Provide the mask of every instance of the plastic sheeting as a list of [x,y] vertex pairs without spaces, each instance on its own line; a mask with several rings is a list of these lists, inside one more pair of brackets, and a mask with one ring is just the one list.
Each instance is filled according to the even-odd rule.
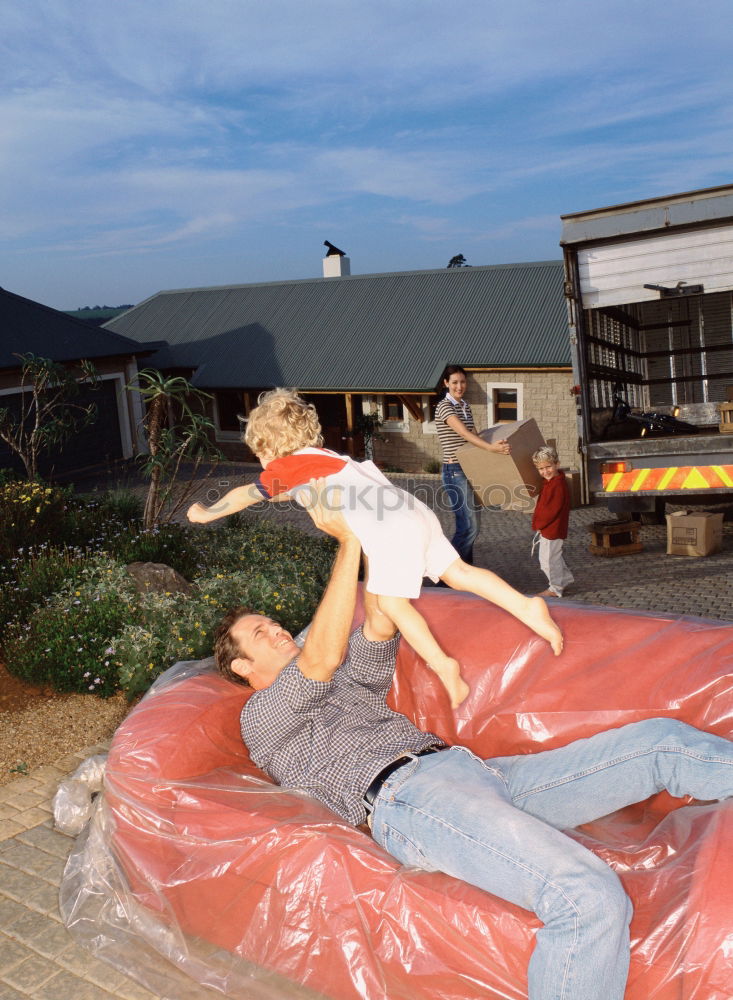
[[[61,906],[66,926],[93,952],[170,1000],[200,997],[204,985],[238,1000],[319,996],[342,1000],[524,1000],[527,965],[539,921],[530,913],[445,875],[401,867],[372,841],[367,828],[352,829],[312,798],[274,786],[250,761],[240,740],[238,719],[248,691],[223,680],[207,661],[171,669],[117,730],[107,762],[102,796],[69,861],[62,885]],[[565,632],[565,652],[559,658],[511,617],[481,600],[435,589],[420,598],[420,606],[439,640],[461,661],[473,692],[454,713],[438,680],[403,642],[389,703],[419,724],[486,757],[544,749],[644,718],[668,714],[729,738],[733,735],[733,625],[556,603],[552,612]],[[616,869],[634,905],[628,1000],[730,1000],[733,989],[733,802],[690,804],[662,794],[570,833]]]

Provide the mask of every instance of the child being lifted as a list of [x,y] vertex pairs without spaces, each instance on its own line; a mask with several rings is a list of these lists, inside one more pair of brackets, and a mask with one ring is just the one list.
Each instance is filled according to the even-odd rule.
[[467,697],[469,689],[460,672],[460,664],[440,648],[422,615],[410,603],[420,593],[423,576],[442,581],[453,589],[474,593],[508,611],[549,643],[557,656],[562,651],[563,639],[542,598],[522,595],[493,572],[464,563],[444,535],[436,515],[416,497],[393,486],[371,462],[361,462],[322,448],[321,428],[315,408],[292,390],[276,389],[262,395],[247,424],[244,440],[264,467],[259,481],[232,489],[211,508],[195,502],[186,514],[191,522],[206,523],[252,506],[266,498],[280,501],[290,496],[306,507],[311,496],[310,480],[324,477],[350,528],[360,541],[366,561],[366,589],[377,596],[380,609],[443,682],[454,709]]

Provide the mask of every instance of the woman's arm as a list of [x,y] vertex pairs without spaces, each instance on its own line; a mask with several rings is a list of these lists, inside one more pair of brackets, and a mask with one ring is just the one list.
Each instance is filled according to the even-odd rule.
[[509,443],[504,439],[493,442],[488,442],[483,439],[472,431],[468,429],[456,414],[451,414],[445,420],[446,425],[473,445],[494,453],[509,454],[511,449]]
[[208,508],[199,502],[195,503],[187,510],[187,517],[190,522],[204,524],[232,514],[247,508],[266,499],[255,484],[251,483],[244,486],[234,488],[225,494],[223,498]]

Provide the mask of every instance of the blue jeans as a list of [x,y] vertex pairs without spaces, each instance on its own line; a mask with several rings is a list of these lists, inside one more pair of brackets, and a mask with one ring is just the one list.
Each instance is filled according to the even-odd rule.
[[529,1000],[622,1000],[628,972],[631,905],[616,874],[602,860],[560,831],[588,822],[665,789],[677,797],[687,794],[705,801],[733,796],[733,743],[671,719],[652,719],[593,736],[559,749],[483,761],[462,746],[409,761],[387,778],[375,801],[371,819],[373,838],[402,863],[452,875],[535,913],[543,921],[529,965]]
[[456,526],[454,535],[451,541],[461,559],[469,563],[473,563],[473,544],[479,532],[480,524],[479,506],[476,501],[474,492],[459,463],[443,463],[441,476],[448,508],[455,516]]

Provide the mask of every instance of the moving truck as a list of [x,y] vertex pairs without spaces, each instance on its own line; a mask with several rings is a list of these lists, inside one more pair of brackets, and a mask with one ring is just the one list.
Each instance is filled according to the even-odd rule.
[[561,216],[567,302],[585,499],[604,500],[612,512],[659,519],[666,504],[733,501],[733,388],[733,184]]

